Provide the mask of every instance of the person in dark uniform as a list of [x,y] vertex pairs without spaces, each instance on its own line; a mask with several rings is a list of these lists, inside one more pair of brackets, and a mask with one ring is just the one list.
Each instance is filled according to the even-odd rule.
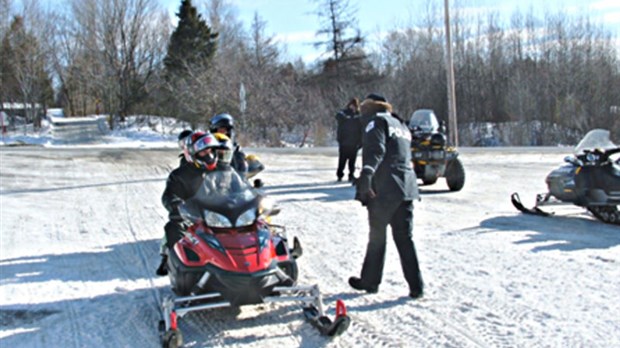
[[240,146],[236,143],[234,135],[234,118],[230,114],[222,113],[214,116],[210,121],[209,131],[213,133],[220,133],[224,134],[231,139],[234,147],[233,154],[230,165],[243,177],[246,177],[247,171],[248,171],[245,153],[240,148]]
[[337,126],[337,139],[339,147],[338,149],[339,155],[337,172],[336,172],[338,181],[341,181],[344,175],[344,169],[348,162],[348,179],[351,183],[355,181],[355,164],[358,152],[361,147],[362,137],[362,127],[359,110],[359,100],[356,98],[352,98],[347,105],[345,109],[341,110],[336,114]]
[[412,166],[410,151],[411,135],[405,121],[392,112],[392,107],[382,95],[370,94],[361,105],[362,116],[367,116],[370,120],[365,127],[362,152],[363,166],[360,176],[357,181],[355,198],[367,207],[370,230],[368,243],[360,277],[349,277],[350,287],[370,293],[377,293],[382,277],[386,247],[386,235],[387,225],[391,226],[394,241],[399,254],[404,275],[409,287],[409,296],[415,299],[423,296],[423,282],[412,237],[413,223],[413,201],[419,198],[416,176]]
[[198,190],[203,181],[203,174],[208,171],[215,170],[217,165],[217,155],[216,150],[220,147],[220,143],[212,133],[195,132],[187,138],[187,149],[189,154],[190,160],[181,165],[170,173],[167,180],[165,189],[161,199],[164,206],[169,214],[169,220],[164,227],[165,235],[162,243],[161,262],[156,272],[157,275],[163,276],[167,274],[167,250],[171,249],[178,240],[181,239],[184,227],[179,212],[179,205],[194,195]]

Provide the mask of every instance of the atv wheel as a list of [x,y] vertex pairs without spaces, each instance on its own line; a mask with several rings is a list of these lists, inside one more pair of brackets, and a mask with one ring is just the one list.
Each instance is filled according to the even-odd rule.
[[449,162],[446,171],[446,181],[450,191],[459,191],[463,188],[465,181],[465,173],[464,168],[461,162],[458,158],[456,158]]

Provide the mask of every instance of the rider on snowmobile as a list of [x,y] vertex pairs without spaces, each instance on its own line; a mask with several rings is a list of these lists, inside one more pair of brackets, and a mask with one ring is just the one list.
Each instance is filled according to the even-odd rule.
[[165,244],[166,248],[172,248],[177,241],[183,236],[183,230],[182,219],[179,212],[179,205],[195,194],[200,187],[203,181],[203,173],[210,171],[215,170],[217,166],[219,155],[218,151],[223,146],[231,146],[226,144],[222,144],[213,133],[196,132],[187,138],[187,151],[189,155],[189,161],[172,171],[167,180],[166,187],[162,196],[162,203],[169,213],[169,220],[165,227],[164,243],[162,243],[162,260],[160,265],[157,270],[157,275],[167,275],[166,264],[167,260]]
[[210,121],[209,130],[213,133],[226,135],[229,139],[233,149],[230,164],[238,173],[244,177],[246,177],[247,169],[247,164],[245,159],[246,155],[240,148],[240,146],[235,142],[234,133],[234,119],[229,113],[222,113],[214,116]]
[[184,129],[186,130],[181,131],[178,136],[178,145],[179,147],[182,152],[179,156],[180,158],[180,162],[179,166],[181,166],[186,163],[186,162],[191,161],[187,148],[187,138],[191,136],[193,133],[193,131],[189,129]]

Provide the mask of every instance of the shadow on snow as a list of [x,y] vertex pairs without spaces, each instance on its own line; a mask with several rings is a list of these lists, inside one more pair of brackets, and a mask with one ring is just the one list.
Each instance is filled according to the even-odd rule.
[[569,251],[592,249],[607,249],[620,244],[620,228],[599,221],[584,215],[580,216],[558,216],[544,217],[519,214],[510,216],[497,216],[480,222],[480,226],[488,230],[482,233],[503,232],[529,232],[525,238],[515,244],[545,243],[545,245],[535,247],[531,250],[535,252],[552,250]]
[[[86,293],[74,299],[37,303],[15,303],[0,305],[0,326],[5,335],[0,340],[1,347],[24,346],[38,346],[42,342],[55,342],[53,346],[98,346],[104,343],[112,346],[151,347],[159,345],[158,323],[161,318],[160,303],[165,296],[172,294],[166,278],[166,287],[157,286],[152,282],[155,277],[154,272],[159,260],[159,239],[111,245],[99,251],[62,254],[49,254],[0,260],[0,286],[34,285],[39,289],[58,286],[58,282],[79,282],[96,288],[98,283],[151,279],[150,287],[136,290],[126,290],[123,283],[111,289],[114,293],[96,296]],[[277,304],[262,304],[251,306],[258,314],[240,318],[234,308],[212,309],[188,314],[178,321],[187,345],[201,347],[250,344],[262,339],[278,339],[278,335],[274,336],[274,331],[283,331],[281,337],[287,338],[294,334],[295,345],[302,347],[320,347],[328,344],[330,339],[321,335],[305,318],[299,304],[292,302]],[[267,326],[260,334],[246,330],[259,328]],[[333,317],[334,308],[329,308],[327,314]],[[53,292],[54,288],[47,288],[42,294]]]

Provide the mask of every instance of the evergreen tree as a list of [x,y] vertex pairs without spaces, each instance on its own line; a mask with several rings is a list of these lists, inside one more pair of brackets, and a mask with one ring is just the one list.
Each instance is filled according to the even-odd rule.
[[183,76],[187,71],[187,69],[196,66],[202,66],[209,65],[213,57],[216,50],[216,39],[218,34],[213,32],[192,4],[191,0],[182,0],[177,16],[179,20],[177,27],[171,36],[168,48],[168,52],[164,61],[169,77],[174,76]]
[[40,119],[38,112],[33,106],[38,103],[46,107],[52,101],[53,91],[50,78],[45,68],[47,63],[46,56],[37,39],[26,27],[23,16],[15,16],[8,31],[2,39],[0,47],[2,61],[0,67],[2,72],[0,82],[1,90],[1,102],[8,101],[23,103],[29,105],[25,110],[26,120],[33,120],[38,127]]

